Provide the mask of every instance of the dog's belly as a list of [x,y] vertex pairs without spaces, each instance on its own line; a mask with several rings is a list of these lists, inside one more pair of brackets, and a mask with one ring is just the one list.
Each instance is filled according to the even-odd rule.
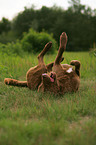
[[30,89],[37,89],[37,88],[41,82],[41,78],[42,74],[47,72],[47,69],[45,65],[38,65],[34,67],[29,69],[26,75],[27,83],[27,84]]

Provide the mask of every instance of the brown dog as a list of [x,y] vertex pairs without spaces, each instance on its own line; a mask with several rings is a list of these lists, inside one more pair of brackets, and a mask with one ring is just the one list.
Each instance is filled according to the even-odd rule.
[[[25,86],[33,90],[38,88],[38,91],[49,91],[51,92],[65,94],[63,93],[68,92],[77,91],[79,87],[80,81],[80,62],[75,60],[71,61],[71,65],[65,64],[61,65],[60,63],[63,59],[62,60],[62,55],[66,47],[67,41],[67,36],[65,32],[64,31],[60,37],[60,45],[58,53],[54,63],[51,63],[47,65],[44,64],[43,58],[46,52],[48,51],[52,44],[51,42],[47,43],[44,48],[38,56],[38,65],[34,67],[29,69],[26,76],[27,80],[28,81],[19,81],[14,79],[6,78],[5,77],[5,81],[4,79],[5,84],[17,86],[25,87]],[[52,66],[54,71],[49,74],[46,73],[52,71]],[[72,65],[76,66],[74,71]]]
[[[42,92],[47,91],[51,92],[64,94],[66,92],[70,92],[74,91],[75,92],[79,89],[80,79],[80,62],[76,60],[71,61],[70,64],[72,65],[67,65],[67,64],[62,65],[60,64],[60,60],[64,51],[66,48],[67,40],[67,36],[65,32],[63,32],[60,37],[60,45],[58,53],[53,66],[53,73],[52,71],[49,75],[46,73],[42,74],[42,82],[38,88],[38,92],[39,91],[41,90]],[[75,67],[75,71],[72,66],[73,64]]]
[[[44,60],[43,62],[43,58],[46,53],[50,48],[52,45],[52,43],[50,42],[46,44],[44,48],[38,56],[38,65],[29,69],[26,75],[26,77],[27,81],[19,81],[14,79],[6,78],[5,77],[5,81],[4,79],[5,84],[10,85],[23,87],[27,87],[34,90],[35,89],[37,89],[40,84],[42,80],[42,74],[45,73],[52,71],[53,64],[54,64],[53,62],[48,64],[49,65],[45,65]],[[63,61],[64,58],[63,58],[59,61]]]

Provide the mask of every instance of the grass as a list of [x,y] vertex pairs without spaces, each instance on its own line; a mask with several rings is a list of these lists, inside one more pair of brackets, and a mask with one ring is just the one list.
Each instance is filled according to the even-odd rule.
[[[91,145],[96,145],[96,57],[89,55],[89,52],[82,52],[76,53],[70,52],[66,52],[64,55],[65,58],[64,63],[69,63],[73,59],[77,59],[81,61],[81,83],[79,91],[75,93],[67,93],[61,96],[57,96],[52,94],[46,93],[43,94],[36,91],[32,91],[27,88],[21,88],[10,86],[6,86],[3,81],[5,77],[9,77],[14,78],[21,80],[26,80],[26,73],[29,68],[36,65],[38,61],[37,60],[35,55],[25,55],[23,58],[19,57],[15,57],[3,55],[4,56],[0,55],[0,113],[0,145],[40,145]],[[52,55],[46,55],[45,60],[46,64],[54,60],[56,55],[56,54]]]

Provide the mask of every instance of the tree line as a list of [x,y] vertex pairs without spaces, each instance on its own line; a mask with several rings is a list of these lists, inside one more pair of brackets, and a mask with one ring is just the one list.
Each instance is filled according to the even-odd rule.
[[94,46],[95,46],[96,40],[96,10],[92,10],[91,8],[81,4],[80,1],[81,0],[70,0],[70,5],[67,10],[65,10],[62,8],[55,6],[48,8],[50,7],[43,6],[41,9],[37,10],[32,6],[33,7],[29,8],[25,7],[24,11],[18,13],[16,17],[14,17],[12,21],[7,20],[9,19],[3,18],[0,22],[0,41],[1,43],[5,43],[9,42],[14,41],[17,39],[22,39],[24,32],[28,32],[30,28],[34,29],[35,31],[40,32],[43,30],[50,34],[52,34],[56,41],[59,43],[59,38],[60,34],[64,31],[66,32],[68,36],[68,40],[67,51],[84,51],[88,50]]

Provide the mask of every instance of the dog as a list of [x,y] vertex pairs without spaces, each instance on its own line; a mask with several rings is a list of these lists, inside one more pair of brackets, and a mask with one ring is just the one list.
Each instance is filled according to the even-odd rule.
[[[42,74],[45,73],[52,71],[53,64],[54,64],[53,62],[46,65],[45,66],[44,59],[43,61],[44,56],[49,49],[51,48],[52,44],[52,42],[50,42],[46,44],[44,48],[38,56],[37,59],[38,57],[38,65],[29,69],[26,74],[26,80],[28,81],[20,81],[15,79],[7,78],[4,79],[4,83],[8,85],[16,86],[21,87],[29,87],[27,88],[34,90],[39,88],[37,87],[41,84],[42,78]],[[63,58],[59,61],[63,61],[64,58]]]
[[[27,71],[26,78],[27,81],[21,81],[13,79],[7,78],[5,78],[4,83],[8,85],[18,86],[23,87],[27,87],[32,90],[38,89],[38,91],[42,91],[43,92],[47,91],[52,92],[56,94],[59,93],[59,94],[63,94],[66,92],[75,92],[79,89],[80,81],[80,61],[76,60],[72,60],[70,63],[70,65],[66,64],[60,64],[63,60],[64,58],[62,57],[64,50],[65,52],[67,41],[67,36],[65,32],[63,32],[60,37],[60,44],[57,56],[56,57],[55,61],[47,65],[45,65],[43,58],[47,51],[51,48],[52,44],[52,42],[47,43],[44,48],[38,56],[38,65],[34,67],[31,68]],[[75,71],[72,66],[72,65],[75,66]]]
[[[53,70],[50,74],[46,73],[42,74],[42,81],[38,88],[38,91],[42,91],[43,92],[47,91],[52,92],[56,94],[58,93],[63,94],[67,92],[75,92],[79,89],[80,81],[80,61],[76,60],[72,60],[70,63],[70,65],[66,64],[61,65],[60,62],[60,61],[62,57],[62,55],[66,48],[67,40],[67,36],[65,32],[63,32],[60,37],[60,45],[59,50],[57,56],[53,65],[53,69],[51,70]],[[75,66],[75,71],[72,66],[72,65]]]

